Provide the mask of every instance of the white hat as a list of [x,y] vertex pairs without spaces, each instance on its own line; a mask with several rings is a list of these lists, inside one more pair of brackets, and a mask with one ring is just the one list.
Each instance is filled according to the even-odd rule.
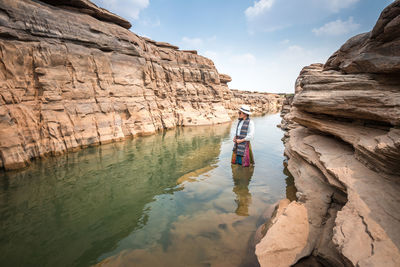
[[240,111],[248,115],[249,115],[251,114],[250,109],[251,108],[247,105],[242,105],[239,109]]

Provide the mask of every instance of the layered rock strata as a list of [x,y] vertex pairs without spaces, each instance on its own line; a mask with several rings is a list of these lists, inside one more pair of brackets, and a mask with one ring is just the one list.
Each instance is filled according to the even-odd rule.
[[252,111],[252,115],[258,116],[263,115],[269,113],[276,113],[280,111],[284,102],[285,96],[271,93],[262,92],[246,91],[231,89],[230,93],[226,99],[225,106],[231,116],[237,116],[237,107],[243,104],[251,106]]
[[[289,127],[289,136],[285,144],[285,154],[288,159],[288,168],[295,179],[298,200],[280,208],[282,212],[276,216],[265,237],[256,247],[256,253],[262,266],[291,266],[302,258],[313,255],[322,266],[400,266],[400,168],[400,5],[400,1],[395,1],[384,10],[372,31],[349,39],[325,64],[314,64],[303,69],[296,82],[295,95],[291,110],[283,119],[296,123],[293,127]],[[294,243],[293,239],[294,231],[299,236]],[[288,218],[292,218],[291,224],[287,225]]]
[[141,37],[129,31],[130,23],[122,18],[95,5],[87,0],[39,1],[1,0],[0,8],[0,168],[17,169],[28,165],[31,159],[48,155],[55,155],[92,145],[106,143],[138,135],[150,134],[156,131],[181,126],[215,124],[230,121],[229,108],[237,110],[229,101],[238,101],[226,84],[232,79],[226,75],[219,74],[212,61],[191,50],[182,51],[174,45]]
[[[281,123],[276,126],[282,129],[282,130],[287,131],[292,128],[296,127],[295,123],[289,120],[286,120],[285,117],[290,111],[294,96],[293,94],[286,94],[282,104],[280,115],[282,118]],[[281,141],[285,141],[286,137],[288,137],[288,133],[286,131],[284,137]]]

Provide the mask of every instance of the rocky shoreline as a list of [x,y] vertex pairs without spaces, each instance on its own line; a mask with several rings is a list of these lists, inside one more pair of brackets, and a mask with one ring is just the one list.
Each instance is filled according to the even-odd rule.
[[227,84],[232,79],[227,75],[219,74],[211,60],[199,55],[193,50],[181,50],[176,46],[139,36],[128,30],[131,26],[128,21],[86,0],[40,1],[5,0],[0,2],[0,115],[0,169],[10,170],[23,168],[29,165],[31,159],[57,155],[89,146],[108,143],[181,126],[207,125],[228,122],[235,113],[237,106],[244,102],[253,106],[257,114],[279,111],[283,99],[281,95],[230,90]]
[[251,105],[255,115],[278,112],[282,108],[283,119],[280,127],[287,132],[283,138],[288,169],[295,179],[297,201],[282,200],[277,206],[273,216],[258,233],[266,234],[256,246],[256,254],[261,266],[291,266],[310,259],[317,266],[400,266],[400,175],[400,1],[395,1],[384,10],[372,31],[351,38],[323,64],[313,64],[304,68],[295,83],[295,96],[290,96],[228,89],[232,77],[219,73],[211,60],[200,55],[194,50],[180,50],[177,46],[139,36],[130,31],[131,24],[126,20],[85,0],[42,1],[16,0],[2,0],[0,7],[0,169],[13,170],[27,167],[32,159],[57,155],[95,145],[104,144],[182,126],[208,125],[229,122],[236,114],[238,106],[244,103]]
[[283,139],[289,172],[294,176],[298,200],[292,202],[284,200],[279,203],[265,236],[256,247],[256,253],[261,266],[291,266],[303,260],[312,259],[303,266],[400,266],[400,178],[399,173],[400,161],[400,1],[395,1],[384,10],[371,32],[358,35],[350,39],[324,64],[314,64],[303,68],[296,82],[295,95],[288,113],[290,99],[286,100],[283,110],[286,114],[280,127],[288,131]]

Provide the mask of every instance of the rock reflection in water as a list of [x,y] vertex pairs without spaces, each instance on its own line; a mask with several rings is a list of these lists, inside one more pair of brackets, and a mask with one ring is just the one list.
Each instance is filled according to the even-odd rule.
[[219,154],[222,140],[228,136],[230,128],[229,123],[212,127],[181,128],[156,135],[95,147],[53,158],[37,161],[28,169],[18,172],[0,173],[0,266],[86,266],[96,263],[99,256],[113,249],[118,241],[136,229],[141,227],[146,223],[145,208],[157,195],[171,193],[182,188],[176,187],[176,180],[185,174],[214,164]]
[[253,169],[233,170],[231,165],[232,141],[228,132],[236,129],[227,124],[208,127],[183,128],[152,136],[91,148],[62,156],[38,161],[25,171],[14,173],[0,173],[0,266],[89,266],[94,264],[112,266],[257,266],[252,238],[264,211],[284,196],[286,176],[282,173],[283,147],[281,142],[282,132],[274,126],[282,120],[278,114],[254,119],[258,131],[269,135],[258,134],[254,137],[254,151],[258,165]]
[[236,195],[235,201],[237,204],[237,208],[235,211],[236,214],[240,216],[249,216],[248,209],[251,202],[251,195],[248,188],[249,184],[254,172],[254,166],[248,167],[244,167],[237,165],[231,164],[232,172],[232,176],[234,183],[233,191]]
[[[96,266],[137,266],[141,267],[154,266],[190,266],[194,267],[209,266],[216,266],[227,267],[238,266],[246,257],[249,236],[248,232],[250,228],[254,227],[254,222],[251,220],[240,220],[235,213],[229,213],[221,214],[212,209],[197,212],[192,215],[185,215],[179,216],[177,221],[173,222],[168,232],[169,238],[169,243],[165,245],[155,242],[150,246],[143,249],[126,249],[114,256],[105,259]],[[254,265],[245,265],[248,266],[257,266],[257,262],[253,262]]]
[[197,181],[197,178],[201,175],[208,172],[217,167],[216,165],[211,165],[188,173],[184,175],[177,179],[177,184],[181,184],[185,182],[192,182]]

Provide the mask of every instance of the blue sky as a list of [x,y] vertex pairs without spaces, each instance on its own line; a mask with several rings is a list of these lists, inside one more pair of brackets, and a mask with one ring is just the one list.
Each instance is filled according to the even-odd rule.
[[381,12],[393,0],[258,0],[254,1],[240,0],[93,0],[97,5],[107,9],[131,21],[132,25],[131,31],[158,41],[164,41],[178,46],[182,49],[196,49],[200,54],[213,60],[219,72],[230,75],[233,79],[228,86],[233,89],[270,92],[293,92],[295,81],[302,67],[317,62],[323,63],[348,39],[357,34],[370,31],[375,24]]

